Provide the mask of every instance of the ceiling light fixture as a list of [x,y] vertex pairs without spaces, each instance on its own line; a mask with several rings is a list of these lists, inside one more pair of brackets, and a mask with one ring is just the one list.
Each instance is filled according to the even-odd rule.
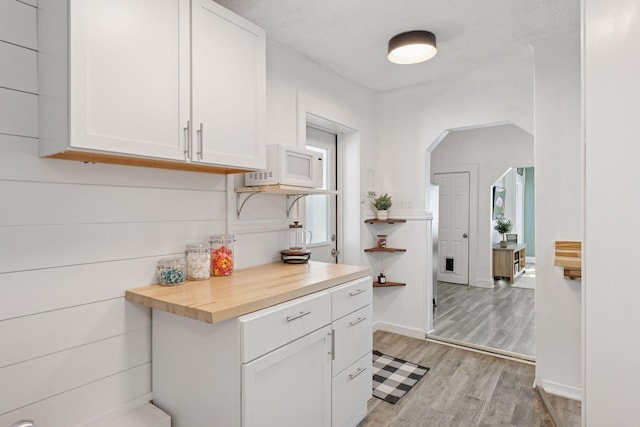
[[436,42],[436,38],[434,34],[428,31],[412,31],[399,34],[390,39],[388,46],[388,60],[397,64],[414,64],[426,61],[434,57],[437,53]]

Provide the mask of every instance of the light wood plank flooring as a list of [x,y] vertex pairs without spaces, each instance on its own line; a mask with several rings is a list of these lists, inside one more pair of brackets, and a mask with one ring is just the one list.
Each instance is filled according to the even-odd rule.
[[535,356],[535,290],[510,287],[508,281],[496,280],[494,289],[481,288],[442,282],[438,282],[437,291],[437,306],[434,311],[434,332],[428,336],[443,338],[524,355],[533,360]]
[[509,360],[449,346],[381,331],[374,333],[374,349],[389,355],[401,358],[431,368],[424,378],[397,403],[393,405],[376,398],[371,398],[368,405],[368,416],[360,423],[359,427],[440,426],[458,426],[462,427],[481,426],[508,426],[527,427],[552,425],[540,398],[532,386],[534,379],[534,365]]

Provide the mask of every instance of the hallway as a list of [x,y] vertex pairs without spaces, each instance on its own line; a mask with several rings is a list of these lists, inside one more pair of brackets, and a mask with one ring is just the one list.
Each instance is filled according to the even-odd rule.
[[[472,287],[438,281],[437,292],[437,306],[434,310],[434,333],[428,334],[430,338],[447,340],[472,344],[476,346],[501,350],[504,354],[515,353],[529,360],[535,360],[535,290],[510,286],[508,281],[496,280],[494,289]],[[523,277],[516,281],[517,286],[525,278]]]

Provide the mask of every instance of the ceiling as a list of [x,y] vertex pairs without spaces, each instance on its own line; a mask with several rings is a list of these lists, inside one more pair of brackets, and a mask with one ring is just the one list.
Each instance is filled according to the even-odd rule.
[[[580,0],[215,0],[221,4],[265,29],[269,38],[293,49],[309,59],[345,77],[377,91],[382,91],[424,83],[494,65],[512,62],[531,57],[530,42],[569,32],[579,31]],[[390,63],[386,58],[388,40],[398,33],[411,30],[425,30],[433,32],[437,36],[438,54],[432,60],[416,65],[399,65]]]

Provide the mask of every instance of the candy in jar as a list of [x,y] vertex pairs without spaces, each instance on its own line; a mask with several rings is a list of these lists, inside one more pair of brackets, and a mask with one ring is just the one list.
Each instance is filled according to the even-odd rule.
[[187,280],[204,280],[210,278],[210,246],[207,244],[189,244],[186,248]]
[[235,240],[234,235],[215,235],[211,237],[211,276],[225,276],[229,275],[233,272],[234,262],[234,252],[233,244]]
[[157,275],[160,285],[167,286],[171,286],[183,284],[186,279],[186,263],[184,257],[173,257],[160,260],[157,265]]

